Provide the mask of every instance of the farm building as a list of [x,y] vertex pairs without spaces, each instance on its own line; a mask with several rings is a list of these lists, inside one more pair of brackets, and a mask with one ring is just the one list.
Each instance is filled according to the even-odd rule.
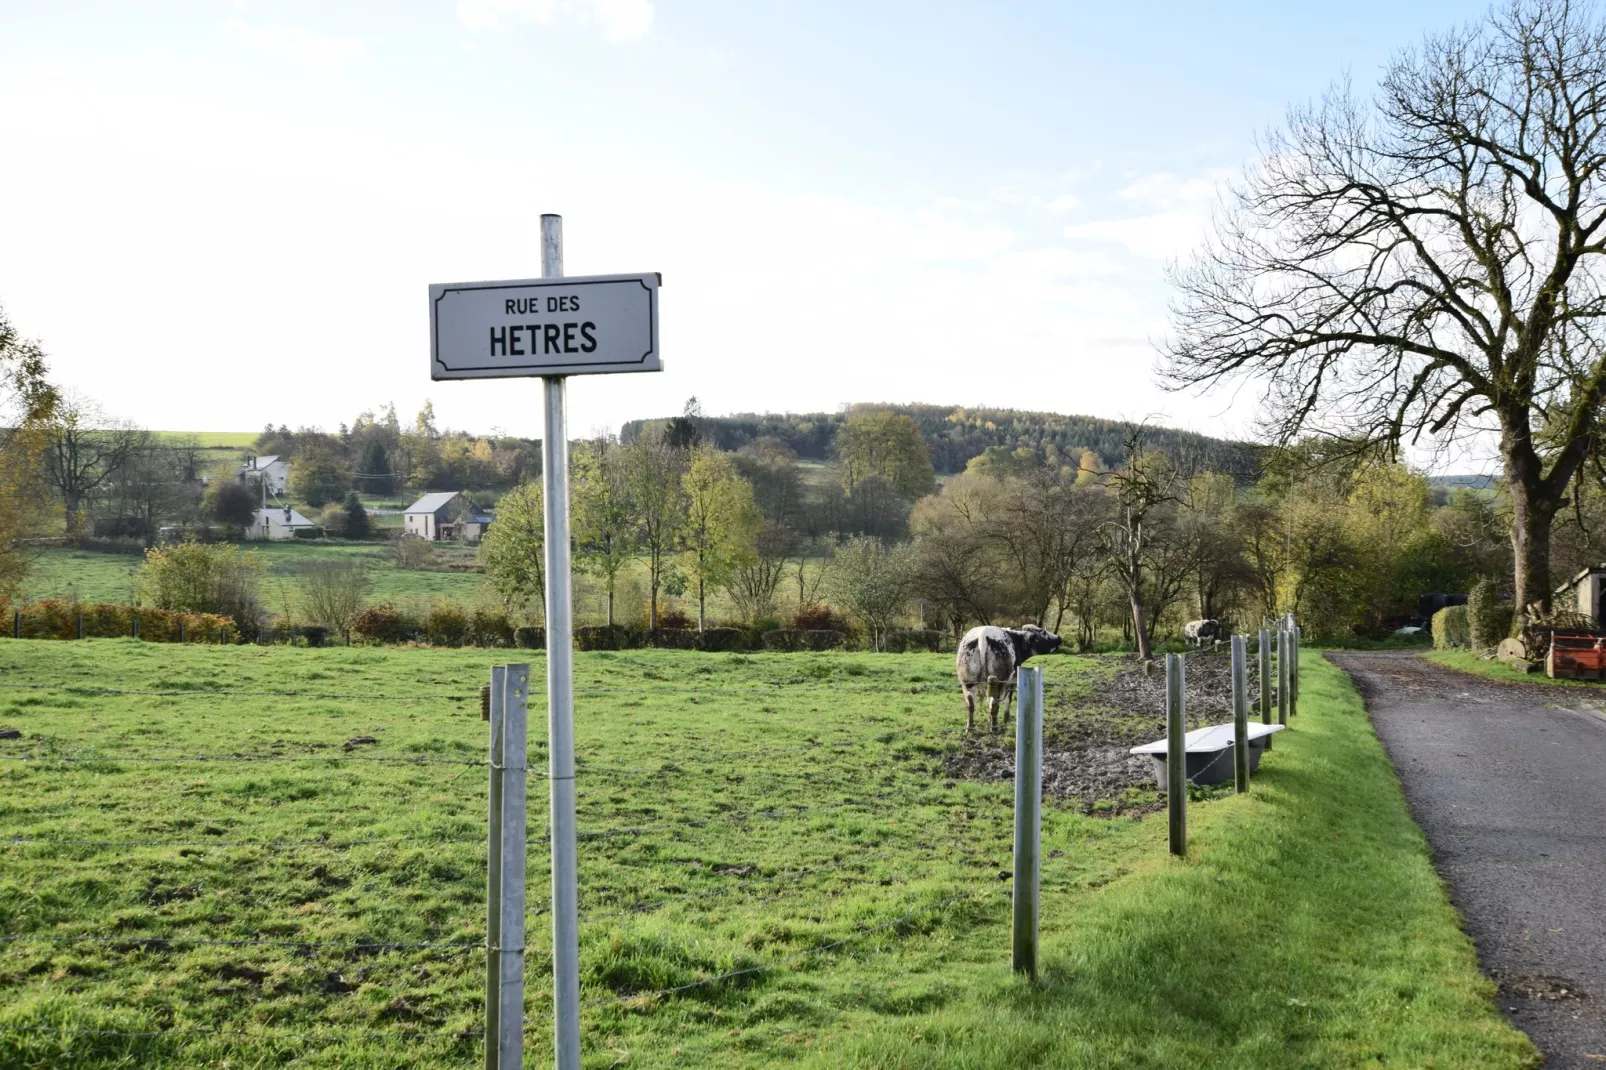
[[253,458],[236,468],[237,478],[243,481],[250,477],[260,480],[265,490],[270,494],[281,495],[285,493],[288,485],[289,465],[288,459],[275,455],[267,455]]
[[1604,608],[1602,603],[1603,589],[1606,585],[1606,563],[1582,569],[1555,592],[1554,605],[1555,610],[1572,610],[1596,620],[1597,624],[1603,623],[1602,613]]
[[311,529],[315,527],[313,523],[290,507],[261,508],[255,511],[252,523],[246,530],[246,537],[250,539],[287,540],[295,537],[295,532],[300,529]]
[[435,492],[424,495],[405,510],[404,519],[404,532],[434,541],[446,537],[443,530],[451,524],[453,513],[462,503],[461,495],[456,492]]

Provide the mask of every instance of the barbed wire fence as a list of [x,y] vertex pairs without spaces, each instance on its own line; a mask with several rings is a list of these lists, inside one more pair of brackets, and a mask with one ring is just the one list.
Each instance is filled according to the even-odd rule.
[[[631,825],[580,827],[580,842],[595,844],[671,831],[691,833],[722,826],[737,830],[762,822],[786,823],[831,812],[853,811],[874,819],[902,812],[912,805],[942,805],[946,800],[935,786],[899,791],[879,790],[859,777],[835,775],[827,764],[818,769],[775,769],[752,765],[756,759],[910,743],[937,744],[954,732],[883,730],[838,738],[809,738],[797,744],[711,751],[693,758],[632,767],[581,761],[578,772],[648,782],[706,777],[712,770],[750,784],[779,785],[765,802],[712,815],[688,815]],[[493,766],[488,758],[432,753],[350,754],[351,740],[281,742],[264,751],[193,751],[183,746],[100,749],[36,738],[0,740],[0,765],[62,772],[98,772],[108,765],[193,766],[222,769],[277,764],[316,768],[413,766],[441,772],[444,783]],[[295,837],[27,835],[0,836],[0,852],[26,852],[33,861],[70,865],[95,862],[110,852],[124,865],[138,865],[136,851],[255,851],[283,857],[389,848],[487,847],[487,832],[475,834],[424,833]],[[808,861],[763,876],[741,871],[722,887],[611,896],[601,901],[582,900],[582,926],[637,917],[696,900],[737,907],[787,900],[828,878],[833,893],[870,885],[907,888],[930,880],[918,867],[888,874],[871,867],[901,859],[920,862],[908,848]],[[494,956],[497,949],[489,939],[311,939],[275,934],[229,935],[106,932],[103,924],[81,931],[0,931],[0,946],[88,947],[110,954],[193,948],[272,949],[309,957],[349,958],[395,952],[423,952],[433,957]],[[141,1019],[125,1027],[82,1028],[72,1023],[5,1026],[7,1030],[50,1038],[118,1038],[134,1041],[296,1042],[334,1044],[350,1041],[462,1044],[484,1036],[483,1022],[460,1029],[438,1022],[389,1029],[190,1025],[181,1006],[157,1013],[147,1009],[108,1010],[103,1017]],[[889,933],[904,937],[920,931],[914,922],[988,893],[998,882],[991,865],[987,879],[769,960],[662,988],[592,997],[581,1004],[589,1011],[609,1006],[649,1007],[689,991],[717,986],[783,968]],[[216,698],[290,698],[350,702],[473,702],[474,695],[447,690],[402,696],[300,689],[140,689],[6,681],[0,691],[51,691],[70,696],[147,697],[203,701]],[[580,695],[718,695],[783,698],[800,692],[905,695],[926,693],[928,686],[815,686],[789,681],[757,687],[631,687],[577,688]],[[789,802],[801,786],[842,793],[829,801]],[[526,917],[540,917],[549,909],[544,900],[526,903]],[[527,836],[526,849],[534,855],[548,840],[545,834]],[[531,740],[531,760],[538,756],[540,740]],[[933,847],[925,861],[937,861],[943,853]],[[148,1026],[152,1015],[165,1024]]]

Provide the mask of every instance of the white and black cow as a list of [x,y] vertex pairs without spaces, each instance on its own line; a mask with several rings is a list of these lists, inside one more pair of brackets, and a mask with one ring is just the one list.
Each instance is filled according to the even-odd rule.
[[1184,637],[1190,645],[1201,647],[1207,642],[1214,642],[1220,637],[1221,629],[1221,622],[1216,619],[1203,619],[1186,623],[1184,630]]
[[974,730],[974,709],[978,697],[985,696],[993,732],[998,729],[997,711],[1001,696],[1004,704],[1004,724],[1008,723],[1010,703],[1014,694],[1017,668],[1031,656],[1055,652],[1061,645],[1061,637],[1036,625],[1029,624],[1019,629],[984,626],[971,629],[959,643],[956,659],[957,675],[963,691],[967,708],[967,731]]

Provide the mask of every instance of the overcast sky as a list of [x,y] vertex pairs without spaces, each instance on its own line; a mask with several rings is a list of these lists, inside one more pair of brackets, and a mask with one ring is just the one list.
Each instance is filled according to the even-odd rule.
[[1221,185],[1253,156],[1257,134],[1345,72],[1369,85],[1393,49],[1483,13],[1482,3],[873,3],[658,0],[96,3],[0,1],[0,302],[17,328],[45,343],[59,378],[147,427],[190,430],[256,429],[267,422],[335,426],[392,400],[405,419],[428,397],[445,426],[538,435],[538,384],[531,379],[432,384],[428,375],[428,283],[539,276],[538,215],[564,215],[568,273],[662,272],[662,374],[591,377],[573,386],[570,425],[578,432],[676,411],[694,394],[708,412],[832,410],[849,401],[921,401],[1144,417],[1220,435],[1249,433],[1254,395],[1193,397],[1164,393],[1155,376],[1155,345],[1166,333],[1165,263],[1195,245]]

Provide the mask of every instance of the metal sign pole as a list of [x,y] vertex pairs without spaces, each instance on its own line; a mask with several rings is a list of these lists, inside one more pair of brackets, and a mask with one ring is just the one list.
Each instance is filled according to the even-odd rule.
[[[544,376],[543,482],[547,668],[553,936],[553,987],[555,1070],[580,1070],[579,973],[577,903],[577,845],[575,813],[572,664],[572,623],[566,381],[562,376]],[[543,278],[563,277],[561,216],[545,213],[540,219]]]

